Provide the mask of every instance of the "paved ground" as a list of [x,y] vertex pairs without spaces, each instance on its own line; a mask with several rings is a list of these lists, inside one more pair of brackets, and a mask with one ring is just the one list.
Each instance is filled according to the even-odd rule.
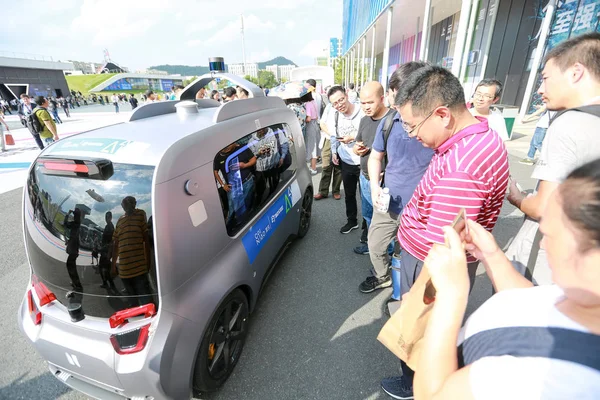
[[[338,229],[344,222],[343,203],[328,199],[315,204],[311,230],[306,238],[295,243],[282,259],[267,286],[251,319],[250,331],[244,352],[233,375],[219,393],[205,397],[210,400],[246,399],[250,400],[309,399],[386,399],[379,387],[380,378],[396,373],[398,365],[394,356],[374,339],[384,323],[382,306],[391,289],[368,295],[361,294],[356,287],[369,271],[368,257],[355,255],[351,250],[358,242],[360,234],[356,231],[348,235],[339,234]],[[71,391],[48,373],[45,364],[19,333],[16,322],[16,310],[22,298],[28,279],[28,270],[22,242],[20,201],[21,189],[14,189],[0,195],[0,285],[4,299],[0,304],[0,371],[0,399],[86,399],[81,394]],[[527,151],[529,137],[520,135],[510,144],[512,175],[528,190],[535,184],[529,177],[532,168],[516,163]],[[506,203],[494,234],[503,245],[514,235],[520,224],[522,214]],[[469,313],[491,295],[491,287],[486,275],[479,275],[469,303]],[[318,184],[319,174],[312,179]],[[5,182],[0,177],[0,190]]]

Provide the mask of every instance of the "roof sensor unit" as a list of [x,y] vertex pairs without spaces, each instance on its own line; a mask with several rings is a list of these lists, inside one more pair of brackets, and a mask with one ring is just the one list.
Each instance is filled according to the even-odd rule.
[[224,58],[222,57],[213,57],[209,58],[209,70],[212,72],[225,72],[225,65]]

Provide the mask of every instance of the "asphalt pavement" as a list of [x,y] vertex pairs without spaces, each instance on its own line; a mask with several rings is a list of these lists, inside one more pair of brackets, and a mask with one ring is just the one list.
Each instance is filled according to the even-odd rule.
[[[359,243],[360,231],[354,231],[346,235],[339,234],[339,229],[345,222],[343,201],[328,199],[314,203],[312,224],[308,236],[294,243],[279,262],[266,287],[251,318],[250,328],[243,354],[233,374],[220,391],[203,398],[211,400],[245,399],[249,400],[312,399],[387,399],[378,386],[382,377],[398,374],[398,363],[394,356],[375,339],[385,320],[381,309],[392,289],[388,289],[371,294],[361,294],[357,287],[369,272],[369,257],[354,254],[351,249]],[[49,373],[45,363],[23,337],[17,328],[17,309],[23,297],[29,276],[23,244],[21,224],[21,188],[0,194],[0,284],[3,296],[0,309],[0,399],[84,399],[88,398],[67,388]],[[525,155],[529,136],[518,135],[508,146],[511,152],[511,173],[525,189],[533,189],[534,182],[529,177],[533,168],[516,163]],[[518,229],[523,215],[506,202],[494,233],[500,244],[505,245]],[[491,286],[481,266],[468,308],[469,314],[491,296]],[[317,175],[313,179],[316,187],[321,175]]]

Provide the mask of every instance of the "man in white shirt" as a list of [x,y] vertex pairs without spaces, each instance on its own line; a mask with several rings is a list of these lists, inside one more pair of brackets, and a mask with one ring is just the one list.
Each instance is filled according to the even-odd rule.
[[360,106],[350,102],[343,87],[339,86],[334,86],[329,91],[327,95],[335,111],[329,115],[327,124],[331,137],[332,160],[335,165],[341,165],[342,180],[344,185],[347,222],[339,231],[343,234],[348,233],[355,229],[359,228],[357,216],[358,211],[357,207],[356,192],[360,177],[360,156],[354,153],[353,148],[360,123],[364,114]]
[[493,104],[495,104],[499,101],[502,94],[503,87],[502,83],[494,79],[484,79],[478,83],[472,99],[474,107],[470,109],[471,114],[475,116],[488,119],[488,124],[490,128],[497,132],[504,141],[509,139],[504,119],[501,113],[497,110],[492,108]]

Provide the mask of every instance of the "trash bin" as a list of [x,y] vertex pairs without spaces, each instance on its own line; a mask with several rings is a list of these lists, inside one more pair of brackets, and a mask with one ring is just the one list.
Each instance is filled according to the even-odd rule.
[[499,104],[494,106],[501,114],[504,119],[504,121],[506,128],[506,133],[508,137],[508,140],[511,140],[514,126],[518,113],[519,108],[517,106],[509,105],[503,105]]

